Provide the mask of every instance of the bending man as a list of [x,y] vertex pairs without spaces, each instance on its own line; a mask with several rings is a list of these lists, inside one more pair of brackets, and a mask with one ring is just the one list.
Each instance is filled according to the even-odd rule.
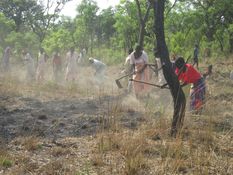
[[183,57],[178,57],[176,61],[175,60],[176,69],[175,71],[178,76],[179,74],[178,78],[183,84],[181,85],[182,87],[190,83],[192,84],[190,91],[190,108],[191,110],[197,112],[195,113],[200,113],[202,109],[204,102],[205,98],[205,94],[206,88],[204,80],[200,73],[190,64],[186,64]]

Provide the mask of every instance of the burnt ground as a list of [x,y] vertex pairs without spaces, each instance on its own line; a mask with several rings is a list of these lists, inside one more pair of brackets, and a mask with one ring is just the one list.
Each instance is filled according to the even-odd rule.
[[[71,137],[77,137],[94,134],[103,127],[107,127],[108,118],[113,109],[113,106],[108,106],[116,104],[119,100],[119,97],[109,96],[101,97],[97,99],[81,98],[77,98],[66,100],[56,99],[58,100],[42,101],[38,99],[18,96],[19,97],[4,96],[0,96],[1,104],[7,104],[7,106],[0,106],[0,121],[1,125],[0,132],[1,138],[8,141],[20,136],[26,136],[33,135],[45,138],[54,139],[63,138],[68,136]],[[143,114],[132,110],[123,112],[117,119],[121,120],[123,125],[130,128],[136,127],[138,121],[142,121]]]
[[[122,90],[118,91],[109,85],[104,90],[100,90],[91,84],[65,85],[56,85],[51,82],[47,82],[39,85],[35,83],[29,84],[22,81],[18,81],[13,78],[9,81],[0,77],[1,81],[0,88],[0,174],[23,174],[113,174],[127,174],[127,157],[125,154],[131,147],[125,148],[126,145],[135,144],[137,150],[137,141],[141,144],[140,140],[150,139],[144,136],[133,142],[129,139],[133,135],[139,135],[144,132],[145,128],[152,132],[150,127],[154,127],[153,132],[159,130],[160,135],[153,136],[151,147],[144,156],[147,156],[149,150],[151,160],[147,161],[146,171],[140,172],[137,174],[148,174],[148,170],[152,175],[159,171],[151,170],[155,166],[159,169],[156,163],[166,151],[160,152],[162,147],[157,145],[161,139],[164,146],[167,150],[166,142],[174,143],[168,136],[170,128],[172,102],[168,91],[155,89],[145,98],[138,100],[133,96],[127,94]],[[208,94],[206,108],[202,116],[192,116],[187,109],[186,113],[184,136],[185,138],[197,143],[195,147],[202,146],[210,142],[210,145],[220,145],[213,147],[219,155],[215,156],[218,161],[223,157],[222,163],[232,160],[232,137],[233,117],[232,108],[233,96],[232,92],[233,82],[228,79],[229,70],[226,70],[222,73],[216,66],[216,71],[212,76],[207,79],[208,87]],[[196,168],[186,168],[187,172],[182,174],[186,174],[188,171],[192,172]],[[222,169],[223,164],[217,162],[213,167],[219,165]],[[228,170],[222,172],[232,171],[232,167],[228,165]],[[208,128],[211,128],[211,135],[205,135],[209,134]],[[9,165],[4,163],[5,160],[9,160]],[[212,172],[221,174],[217,169]],[[116,143],[112,140],[117,139]],[[201,136],[200,133],[206,133]],[[110,146],[108,143],[110,138]],[[165,172],[164,168],[161,172]]]

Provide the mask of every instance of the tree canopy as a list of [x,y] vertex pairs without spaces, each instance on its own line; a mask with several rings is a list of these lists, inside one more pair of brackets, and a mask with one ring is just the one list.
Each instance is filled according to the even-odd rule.
[[[8,45],[15,47],[18,52],[24,47],[28,47],[35,52],[42,46],[50,53],[57,49],[64,51],[73,46],[79,49],[86,48],[90,53],[100,49],[109,50],[109,55],[116,56],[115,52],[122,53],[133,46],[137,43],[140,30],[140,26],[144,25],[144,48],[149,51],[153,50],[155,38],[156,38],[153,27],[154,23],[153,14],[149,12],[145,23],[140,23],[147,11],[149,1],[133,0],[121,0],[119,5],[105,9],[100,9],[95,0],[83,0],[78,4],[76,9],[77,13],[76,17],[72,18],[61,16],[60,12],[69,0],[47,0],[43,3],[39,0],[0,0],[0,42],[1,50]],[[194,44],[198,44],[201,49],[201,54],[204,54],[204,50],[208,48],[212,51],[214,55],[226,55],[233,52],[233,13],[232,15],[233,3],[229,0],[179,0],[173,5],[170,1],[166,1],[165,8],[165,35],[169,51],[186,56],[192,52]],[[140,14],[138,10],[138,3],[140,6]],[[110,58],[115,59],[117,63],[117,58]]]

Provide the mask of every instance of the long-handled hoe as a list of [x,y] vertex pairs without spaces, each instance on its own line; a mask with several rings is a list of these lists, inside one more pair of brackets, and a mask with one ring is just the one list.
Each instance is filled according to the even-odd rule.
[[120,89],[123,88],[123,87],[120,82],[120,80],[126,77],[133,75],[133,73],[129,73],[129,74],[123,76],[115,80],[115,81],[117,85],[119,89],[120,87]]

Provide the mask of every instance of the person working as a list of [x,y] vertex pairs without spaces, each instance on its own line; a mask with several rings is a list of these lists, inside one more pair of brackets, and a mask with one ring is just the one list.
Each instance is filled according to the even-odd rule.
[[10,58],[11,48],[10,47],[6,47],[6,50],[5,48],[2,60],[2,66],[4,73],[6,73],[10,71]]
[[65,77],[66,81],[71,81],[69,80],[75,81],[77,77],[77,65],[78,55],[75,51],[74,47],[71,47],[69,52],[67,53],[66,58],[67,63],[66,68],[66,73]]
[[46,70],[46,66],[47,56],[43,48],[40,49],[38,64],[36,71],[36,80],[37,82],[41,82],[44,81],[45,72]]
[[192,84],[190,92],[190,107],[191,111],[193,111],[197,113],[197,114],[201,112],[204,102],[205,98],[205,94],[206,88],[204,80],[200,73],[191,65],[190,64],[186,64],[183,57],[178,57],[175,62],[176,68],[175,72],[178,76],[178,78],[182,83],[181,87],[191,83]]
[[22,53],[24,57],[23,60],[25,61],[26,65],[26,78],[29,82],[30,81],[34,80],[35,76],[35,67],[34,60],[30,53],[25,50],[23,50]]
[[57,50],[56,52],[55,50],[55,54],[54,52],[52,63],[53,61],[53,67],[54,79],[57,83],[58,82],[61,80],[62,64],[62,60],[60,55]]
[[[140,81],[148,82],[149,78],[149,70],[147,66],[148,62],[148,57],[145,51],[143,51],[142,47],[139,45],[137,45],[135,49],[135,51],[130,54],[130,63],[134,72],[133,79],[133,80]],[[142,95],[147,92],[149,88],[147,84],[137,82],[133,82],[134,91],[136,96],[137,97],[138,97]]]
[[[124,67],[125,65],[125,72],[126,74],[130,74],[132,72],[130,64],[130,56],[133,51],[133,50],[131,47],[128,51],[128,55],[125,60]],[[132,81],[128,81],[127,90],[129,94],[132,90]],[[133,77],[130,75],[129,78],[130,79]]]
[[93,58],[89,58],[89,61],[95,71],[94,75],[95,77],[95,81],[96,79],[97,83],[102,83],[104,79],[105,75],[106,64],[105,64],[102,62],[98,60]]

